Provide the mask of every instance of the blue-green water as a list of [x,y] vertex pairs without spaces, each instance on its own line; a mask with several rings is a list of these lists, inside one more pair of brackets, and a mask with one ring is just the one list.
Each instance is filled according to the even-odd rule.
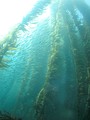
[[89,1],[79,0],[39,0],[36,4],[28,14],[23,18],[22,22],[7,35],[0,44],[0,120],[19,120],[19,118],[22,120],[90,120],[90,32],[90,14],[89,16],[90,10]]

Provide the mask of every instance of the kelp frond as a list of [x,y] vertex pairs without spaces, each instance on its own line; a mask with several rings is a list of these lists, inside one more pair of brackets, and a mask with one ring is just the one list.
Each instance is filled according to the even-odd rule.
[[6,64],[10,61],[7,59],[5,59],[5,56],[13,55],[15,53],[13,51],[17,49],[17,38],[18,26],[16,29],[15,27],[13,31],[12,29],[12,31],[7,34],[9,35],[6,35],[5,39],[4,37],[1,43],[0,44],[0,68],[8,67],[8,64]]
[[11,115],[10,113],[6,112],[1,112],[0,110],[0,120],[23,120],[21,118],[17,118]]
[[34,6],[30,12],[24,17],[21,23],[20,25],[19,23],[19,29],[24,30],[25,30],[24,26],[28,24],[28,23],[34,19],[39,15],[43,13],[44,9],[51,3],[51,0],[39,0]]

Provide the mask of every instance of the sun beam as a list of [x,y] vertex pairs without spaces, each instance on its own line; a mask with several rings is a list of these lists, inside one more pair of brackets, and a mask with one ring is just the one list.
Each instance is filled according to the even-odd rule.
[[1,39],[9,32],[11,28],[15,26],[16,24],[20,23],[24,16],[31,10],[33,6],[38,0],[0,0],[0,39]]

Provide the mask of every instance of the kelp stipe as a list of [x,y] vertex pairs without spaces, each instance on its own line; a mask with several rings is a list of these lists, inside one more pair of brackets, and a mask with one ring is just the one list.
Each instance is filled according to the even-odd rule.
[[[36,47],[36,49],[31,49],[29,45],[28,48],[29,49],[25,48],[27,55],[23,48],[21,52],[25,59],[20,64],[15,63],[16,66],[21,65],[23,69],[17,69],[19,67],[15,67],[18,74],[15,79],[15,85],[13,89],[17,90],[16,97],[16,101],[14,105],[10,105],[15,109],[11,110],[12,113],[22,117],[23,119],[27,120],[31,119],[32,120],[89,120],[90,118],[90,27],[89,16],[83,12],[83,5],[85,9],[87,6],[86,13],[90,10],[85,3],[85,1],[77,0],[40,0],[38,4],[38,1],[30,13],[26,16],[18,26],[17,33],[21,30],[26,33],[23,35],[27,36],[26,32],[25,25],[28,26],[29,22],[31,22],[40,15],[41,15],[44,10],[48,5],[51,9],[47,22],[49,19],[51,23],[50,26],[48,24],[48,28],[52,33],[43,31],[43,27],[47,27],[40,24],[41,26],[37,26],[37,30],[33,34],[34,38],[30,43],[32,47]],[[6,41],[10,40],[9,42],[2,42],[5,44],[1,44],[1,50],[4,54],[3,57],[1,53],[1,60],[3,64],[8,65],[9,60],[7,56],[14,53],[12,51],[16,49],[17,47],[10,44],[11,39],[13,35],[7,37]],[[50,44],[51,49],[50,56],[47,56],[48,64],[45,62],[40,62],[46,60],[44,55],[43,59],[37,59],[47,52],[42,52],[45,47],[44,39],[48,43],[47,41],[52,41],[51,46]],[[37,46],[38,40],[41,45],[43,42],[43,49],[40,49]],[[46,37],[51,33],[51,38],[47,37],[43,39],[45,37],[40,37],[45,33]],[[11,98],[14,91],[8,89]],[[32,34],[28,34],[29,36],[21,39],[24,41],[25,39],[28,40],[30,36]],[[9,102],[5,99],[5,105]],[[41,77],[43,72],[47,72],[46,73]],[[24,47],[27,46],[27,44],[23,44]],[[32,56],[37,56],[35,57],[32,60]],[[44,67],[43,64],[47,64]],[[43,70],[48,69],[45,71]],[[16,37],[17,39],[17,34]],[[45,79],[45,84],[44,82]]]
[[20,25],[19,23],[19,29],[24,30],[25,30],[25,25],[28,25],[28,23],[37,17],[38,17],[38,15],[42,14],[44,10],[51,2],[51,0],[39,0],[35,5],[31,11],[29,11],[31,12],[27,14],[23,19],[21,23]]
[[90,15],[88,14],[90,11],[90,6],[88,6],[85,1],[86,0],[76,0],[75,3],[76,6],[81,13],[87,22],[89,26],[90,24]]
[[16,28],[15,27],[12,31],[7,34],[5,38],[3,38],[2,42],[0,44],[0,68],[5,68],[9,66],[8,64],[10,60],[9,61],[8,56],[13,55],[14,54],[13,50],[14,52],[17,48],[17,33],[18,29]]
[[7,112],[4,112],[0,111],[0,120],[23,120],[20,118],[18,118],[14,116]]
[[88,23],[85,22],[84,25],[84,30],[85,28],[84,34],[84,38],[83,39],[85,51],[87,59],[87,76],[86,77],[88,85],[87,89],[88,89],[87,95],[88,95],[86,104],[84,116],[84,120],[89,120],[90,118],[90,25],[89,27]]
[[[67,16],[67,13],[65,14],[67,16],[66,18],[68,23],[67,24],[68,24],[68,28],[69,28],[69,35],[70,35],[70,38],[71,40],[70,41],[71,41],[71,45],[72,45],[72,51],[73,51],[74,62],[75,61],[76,76],[77,76],[77,81],[78,83],[77,83],[77,91],[78,91],[78,95],[77,95],[78,101],[77,102],[78,105],[77,105],[77,109],[78,109],[78,119],[80,119],[81,120],[83,118],[82,111],[83,113],[85,112],[86,101],[87,102],[87,92],[88,92],[87,86],[88,87],[88,83],[87,83],[88,82],[86,76],[87,76],[87,59],[85,53],[84,45],[82,44],[83,40],[81,40],[81,37],[79,36],[78,29],[76,30],[76,32],[73,31],[73,29],[76,29],[76,27],[71,15],[71,18],[70,17],[69,13],[68,16]],[[68,19],[67,18],[68,17]],[[71,20],[70,19],[71,19]]]
[[[57,6],[56,12],[53,17],[54,17],[56,18],[51,18],[55,20],[53,24],[51,37],[52,43],[52,48],[49,60],[47,73],[46,78],[45,84],[44,86],[39,93],[37,98],[36,101],[36,105],[35,109],[36,107],[35,114],[36,120],[48,120],[53,119],[51,120],[59,119],[60,117],[59,111],[60,113],[59,106],[59,102],[58,98],[59,94],[59,88],[58,84],[60,80],[62,72],[61,70],[64,66],[65,63],[63,63],[63,59],[60,54],[60,53],[63,54],[59,51],[61,50],[62,52],[63,47],[62,40],[63,42],[63,37],[62,33],[63,29],[63,21],[62,14],[58,11],[61,9],[59,9],[61,5],[61,2],[60,4],[58,0],[56,3],[58,7]],[[53,1],[52,4],[54,3]]]
[[[36,34],[36,31],[33,37],[35,38],[33,38],[27,37],[28,40],[29,38],[29,42],[31,45],[30,49],[28,51],[28,55],[26,55],[25,59],[25,63],[24,63],[25,65],[21,80],[20,86],[17,96],[16,104],[14,105],[14,109],[12,111],[18,115],[22,116],[23,120],[25,116],[25,119],[30,119],[34,120],[34,117],[33,112],[35,107],[34,102],[35,104],[35,100],[39,91],[40,91],[41,87],[43,84],[45,78],[44,78],[46,73],[43,71],[46,71],[46,65],[47,67],[46,61],[47,63],[47,57],[49,53],[48,53],[50,48],[49,47],[51,46],[48,46],[47,47],[47,42],[48,44],[49,45],[49,43],[48,39],[50,35],[49,36],[48,21],[47,22],[46,20],[39,24],[39,25],[36,29],[38,30]],[[40,34],[41,27],[42,25],[46,27],[43,27],[43,32],[41,32],[41,36],[40,37],[39,35],[37,40],[37,35]],[[35,49],[32,45],[33,43],[37,42],[37,48],[35,45]],[[37,49],[40,50],[38,54],[38,52]],[[20,115],[20,112],[22,112],[22,115]],[[48,34],[47,36],[45,35],[47,33]],[[42,33],[46,33],[44,34]],[[22,100],[23,98],[23,102]],[[28,32],[29,34],[29,31]],[[45,47],[42,47],[43,46]],[[23,91],[25,92],[22,92]]]

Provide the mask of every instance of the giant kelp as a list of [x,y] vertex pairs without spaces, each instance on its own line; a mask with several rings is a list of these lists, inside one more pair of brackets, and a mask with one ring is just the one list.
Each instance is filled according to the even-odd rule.
[[23,120],[20,118],[14,117],[14,116],[7,112],[4,112],[0,111],[0,120]]
[[[73,20],[70,20],[70,16],[69,18],[70,14],[68,17],[69,19],[67,20],[68,24],[69,32],[70,37],[73,50],[71,51],[73,51],[73,55],[75,62],[76,69],[76,73],[78,84],[77,83],[78,87],[78,103],[77,103],[79,108],[78,109],[78,116],[79,118],[77,119],[81,119],[83,118],[82,111],[83,113],[85,112],[85,108],[87,100],[88,88],[87,90],[88,85],[87,76],[87,59],[85,53],[84,45],[83,44],[83,40],[79,40],[81,39],[79,35],[78,28],[77,30],[74,23]],[[66,16],[68,15],[66,14],[65,14]],[[71,21],[72,21],[73,22],[69,22]]]
[[85,111],[85,117],[84,115],[85,118],[83,119],[88,120],[90,119],[90,31],[89,33],[90,29],[90,25],[89,27],[87,23],[85,23],[84,26],[85,29],[84,34],[85,34],[84,39],[84,43],[85,51],[87,59],[87,74],[86,79],[87,77],[88,88],[87,86],[88,90],[87,94],[88,94],[86,106]]
[[39,0],[35,5],[31,11],[24,17],[20,25],[19,24],[19,29],[21,29],[25,30],[25,25],[26,25],[31,21],[37,17],[38,17],[38,15],[42,14],[45,8],[50,4],[51,0]]
[[[55,16],[55,20],[52,27],[53,29],[51,36],[52,40],[52,48],[49,60],[47,73],[46,77],[46,81],[44,86],[39,93],[37,99],[36,98],[36,103],[35,108],[36,108],[35,112],[36,120],[48,120],[53,119],[51,120],[59,119],[59,106],[58,108],[59,103],[58,98],[55,96],[58,96],[59,92],[59,88],[58,84],[61,77],[61,68],[65,65],[61,62],[63,62],[63,58],[61,56],[62,53],[59,51],[61,50],[63,46],[62,41],[63,43],[63,38],[62,34],[63,28],[63,19],[61,13],[59,13],[59,9],[61,5],[61,3],[59,3],[57,10],[56,8],[56,13],[54,14]],[[59,1],[57,0],[56,4],[58,4]],[[54,4],[54,2],[51,3]]]
[[4,59],[4,56],[9,54],[9,55],[13,53],[11,51],[15,49],[16,48],[15,45],[16,47],[17,36],[18,38],[17,34],[19,31],[20,30],[27,30],[25,29],[25,25],[26,25],[31,21],[34,19],[43,12],[46,7],[50,4],[51,0],[41,0],[37,2],[35,6],[32,10],[32,11],[29,12],[28,15],[27,15],[23,18],[22,22],[18,24],[16,28],[15,28],[10,32],[8,33],[6,37],[1,41],[3,41],[0,45],[0,50],[1,48],[0,53],[0,66],[1,68],[6,67],[8,66],[7,62],[8,64],[8,59]]
[[[83,40],[82,33],[86,33],[84,32],[88,30],[85,30],[84,25],[82,25],[81,21],[77,19],[77,15],[79,18],[79,14],[76,15],[75,11],[71,5],[73,5],[73,2],[71,2],[70,5],[71,9],[69,8],[66,9],[66,4],[63,4],[63,9],[62,7],[63,15],[64,19],[67,25],[68,30],[68,34],[70,38],[70,43],[72,48],[72,52],[74,60],[76,74],[77,88],[77,93],[78,91],[77,98],[77,107],[78,119],[80,120],[84,119],[85,113],[86,115],[86,110],[88,95],[88,85],[89,81],[88,80],[89,72],[88,68],[89,64],[89,58],[87,56],[85,51],[87,51],[90,49],[86,50],[86,47],[85,49],[84,45],[87,40],[86,41]],[[49,94],[47,89],[51,87],[49,85],[53,84],[52,85],[52,90],[53,88],[54,79],[59,78],[55,76],[57,76],[59,70],[60,70],[58,61],[57,61],[59,58],[59,54],[57,54],[58,49],[55,49],[56,43],[60,47],[59,44],[60,44],[59,41],[62,37],[61,36],[57,42],[56,38],[54,33],[53,42],[53,50],[55,50],[51,56],[51,61],[49,63],[49,68],[47,74],[48,78],[44,88],[41,90],[37,98],[36,105],[37,107],[36,112],[37,120],[41,120],[48,119],[46,116],[48,110],[50,106],[49,105],[52,104],[53,104],[52,106],[54,107],[54,104],[52,102],[50,103],[51,99],[53,102],[54,92],[53,93],[49,90]],[[56,27],[57,31],[59,29]],[[46,104],[49,104],[47,108],[47,106]],[[85,17],[86,21],[88,20]],[[56,21],[56,26],[57,26],[57,22]],[[89,43],[88,42],[88,47],[89,45]],[[87,35],[88,37],[90,36],[88,35]],[[55,31],[55,28],[53,28],[54,29]],[[58,37],[57,33],[56,34]],[[54,116],[53,118],[55,119]],[[56,48],[58,48],[57,46]],[[55,74],[56,72],[57,74]],[[88,40],[89,41],[89,38]],[[56,42],[55,41],[56,39]],[[60,76],[59,77],[60,79]]]
[[[49,27],[50,27],[51,33],[51,39],[49,38],[51,42],[51,50],[50,55],[48,60],[47,71],[44,85],[43,86],[41,90],[41,79],[44,81],[43,77],[41,77],[41,71],[46,68],[36,66],[36,67],[31,65],[31,59],[29,55],[26,59],[26,63],[23,76],[22,77],[19,91],[17,95],[17,99],[15,108],[15,112],[20,112],[24,111],[22,116],[31,116],[27,118],[29,118],[33,119],[34,113],[33,115],[34,108],[35,110],[35,119],[38,120],[57,120],[61,119],[78,120],[89,120],[90,118],[90,63],[90,33],[89,18],[88,14],[86,14],[89,10],[89,6],[86,5],[85,1],[77,0],[76,1],[72,0],[68,1],[69,0],[55,0],[57,1],[51,0],[53,1],[47,0],[39,0],[41,1],[37,2],[35,6],[29,14],[23,19],[22,23],[19,24],[17,31],[22,30],[24,30],[24,26],[26,25],[35,18],[43,12],[44,8],[46,8],[50,3],[51,15],[49,18],[51,23]],[[3,56],[1,56],[1,61],[5,61],[3,59],[6,54],[10,54],[13,53],[9,51],[11,51],[16,47],[12,45],[15,41],[11,38],[17,38],[17,32],[15,31],[10,34],[12,35],[7,37],[1,47],[2,49]],[[37,56],[35,57],[34,58],[34,62],[39,61],[37,59],[38,55],[36,55],[37,51],[32,54]],[[87,7],[86,12],[82,9],[85,8]],[[38,40],[39,36],[37,39],[34,40]],[[72,74],[72,78],[70,74]],[[36,98],[36,102],[35,104],[35,100]],[[42,35],[41,32],[40,35]],[[63,2],[62,4],[60,3]],[[42,32],[44,31],[39,31]]]
[[[48,46],[50,41],[48,41],[49,36],[50,35],[46,36],[43,33],[47,31],[47,35],[49,31],[48,26],[48,21],[47,20],[43,21],[38,27],[35,28],[39,31],[36,31],[32,38],[30,39],[28,36],[26,40],[29,39],[30,42],[28,43],[32,43],[30,49],[29,48],[27,52],[28,54],[27,56],[26,54],[25,61],[25,65],[23,73],[21,78],[20,87],[18,91],[16,103],[14,106],[15,106],[13,110],[13,112],[21,116],[27,118],[25,119],[29,119],[29,118],[33,120],[34,118],[33,113],[34,109],[33,105],[34,107],[35,100],[37,95],[40,90],[40,89],[43,84],[45,77],[44,79],[46,72],[45,74],[46,68],[45,70],[47,63],[46,65],[48,53],[50,48],[48,47],[50,46]],[[39,35],[37,40],[37,36],[40,32],[41,28],[41,26],[46,26],[42,28],[43,30],[44,31],[40,33],[42,34],[40,37]],[[37,46],[32,47],[32,44],[36,43],[37,41]],[[39,54],[37,50],[37,48],[39,50]],[[22,111],[22,115],[20,115],[21,113]],[[38,80],[39,77],[39,82]],[[48,42],[48,45],[47,43]],[[23,91],[25,92],[22,92]]]
[[16,28],[15,28],[5,36],[0,44],[0,68],[8,67],[8,63],[9,61],[7,56],[5,59],[5,56],[13,55],[13,51],[16,50],[17,46],[17,33],[18,29]]
[[83,16],[86,20],[88,24],[89,26],[90,24],[90,15],[88,14],[90,11],[90,7],[86,4],[85,0],[76,0],[75,3],[76,6],[82,14]]

